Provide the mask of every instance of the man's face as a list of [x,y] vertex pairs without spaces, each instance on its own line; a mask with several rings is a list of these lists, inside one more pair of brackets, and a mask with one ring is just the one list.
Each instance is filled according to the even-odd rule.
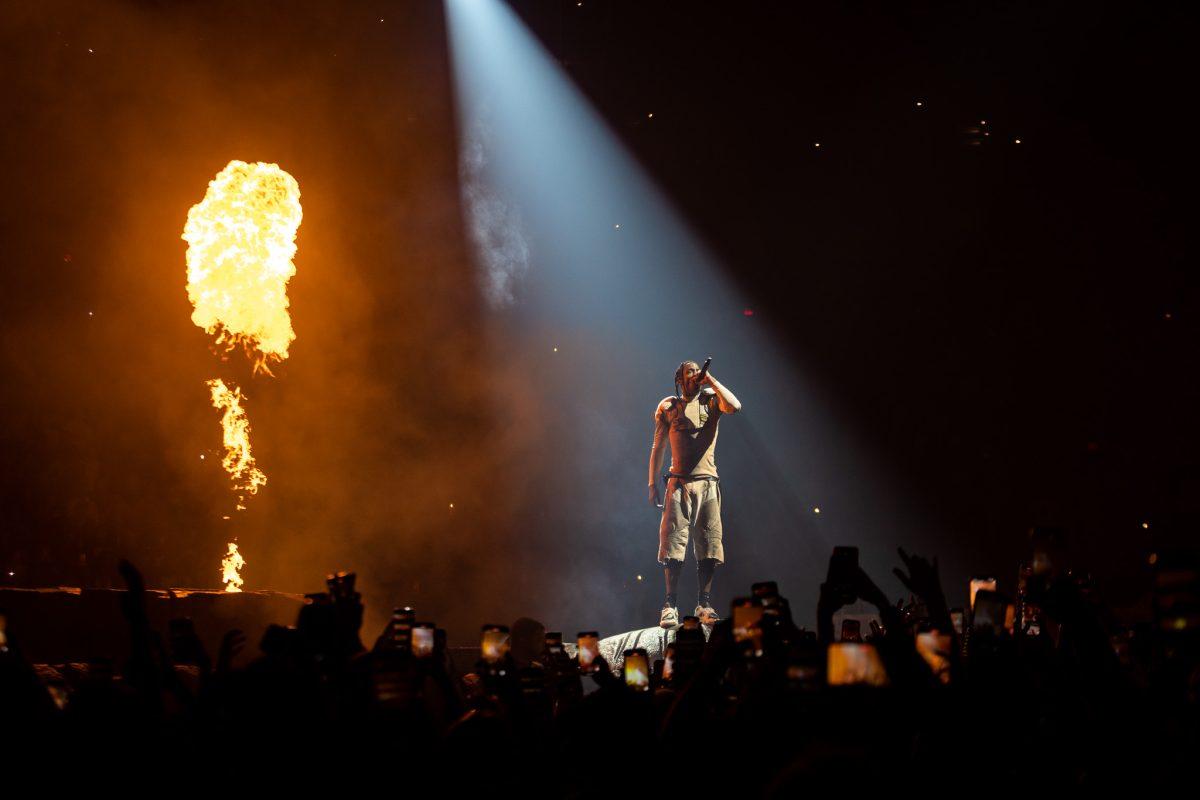
[[700,389],[698,378],[701,369],[697,363],[688,361],[684,364],[682,377],[681,388],[684,395],[690,397],[696,395]]

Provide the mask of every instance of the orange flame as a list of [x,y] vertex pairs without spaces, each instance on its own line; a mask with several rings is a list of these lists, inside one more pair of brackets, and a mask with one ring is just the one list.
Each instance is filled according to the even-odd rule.
[[[287,284],[294,272],[295,237],[303,216],[296,179],[276,165],[233,160],[211,181],[202,201],[190,208],[182,237],[188,244],[186,256],[188,297],[194,306],[192,320],[228,351],[240,344],[255,367],[270,375],[269,362],[286,360],[290,343],[296,338],[288,311]],[[245,510],[244,499],[266,484],[266,475],[256,466],[250,446],[250,425],[241,401],[245,398],[237,386],[229,387],[220,379],[208,380],[213,406],[222,410],[224,454],[222,463],[238,493],[237,510]],[[241,592],[240,570],[246,562],[232,541],[222,564],[222,578],[228,592]]]
[[243,580],[239,572],[245,565],[245,559],[239,552],[236,542],[229,542],[228,550],[221,563],[222,571],[222,580],[225,585],[225,592],[234,593],[242,591]]
[[221,463],[230,476],[234,489],[239,492],[237,510],[244,510],[243,500],[246,494],[254,495],[267,481],[266,475],[257,467],[251,450],[249,422],[241,403],[244,398],[239,387],[229,388],[220,378],[205,382],[210,388],[213,407],[223,410],[221,422],[223,430],[223,441],[225,453]]
[[294,241],[302,216],[297,180],[275,164],[243,162],[234,159],[210,183],[204,199],[190,209],[182,237],[189,244],[186,256],[188,296],[194,307],[192,321],[212,335],[228,350],[240,344],[254,361],[255,372],[262,370],[270,374],[268,362],[286,359],[290,343],[296,338],[288,311],[287,284],[296,271],[292,259],[297,249]]

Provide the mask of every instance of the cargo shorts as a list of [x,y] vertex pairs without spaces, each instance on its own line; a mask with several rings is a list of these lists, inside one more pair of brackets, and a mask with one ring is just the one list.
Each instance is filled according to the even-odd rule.
[[687,479],[672,477],[667,484],[659,535],[658,562],[663,565],[668,560],[684,561],[690,533],[696,559],[715,559],[719,564],[724,561],[721,515],[720,481],[712,479]]

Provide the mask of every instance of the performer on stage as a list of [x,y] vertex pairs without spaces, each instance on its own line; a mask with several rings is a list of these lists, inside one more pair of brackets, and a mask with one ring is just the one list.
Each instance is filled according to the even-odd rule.
[[[665,567],[666,601],[661,613],[660,627],[673,628],[679,624],[677,601],[678,584],[690,533],[697,562],[698,596],[695,614],[704,623],[711,624],[719,619],[711,604],[711,589],[716,566],[724,561],[720,512],[721,494],[715,462],[715,447],[720,416],[740,411],[742,405],[733,394],[710,374],[693,361],[684,361],[677,370],[674,378],[679,395],[665,398],[656,408],[654,434],[649,466],[649,502],[662,510],[659,532],[658,562]],[[664,502],[660,495],[658,482],[668,438],[672,455]]]

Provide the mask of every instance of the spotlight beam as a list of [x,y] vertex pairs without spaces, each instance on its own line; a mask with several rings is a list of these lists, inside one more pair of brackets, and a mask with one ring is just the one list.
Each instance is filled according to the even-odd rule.
[[[912,541],[922,528],[883,478],[869,451],[832,412],[818,388],[804,380],[803,367],[772,336],[761,317],[742,313],[754,306],[728,278],[725,270],[621,144],[618,138],[507,5],[497,0],[446,0],[447,24],[456,90],[466,220],[481,267],[485,289],[504,284],[510,291],[489,294],[497,305],[537,320],[539,327],[586,336],[611,355],[602,368],[620,382],[638,386],[647,412],[626,421],[631,429],[612,447],[631,462],[630,474],[644,471],[644,460],[624,455],[647,449],[650,409],[663,393],[654,382],[683,358],[715,354],[714,373],[737,390],[748,411],[730,425],[754,427],[741,438],[741,456],[764,480],[748,474],[741,479],[763,493],[785,482],[790,488],[769,520],[742,513],[745,526],[777,527],[776,537],[814,536],[820,546],[792,548],[810,578],[824,568],[811,554],[829,551],[831,543],[860,543],[865,565],[877,575],[889,575],[896,541]],[[790,271],[788,286],[798,285],[805,269],[827,268],[803,260],[803,231],[797,231],[796,251],[780,256],[780,269]],[[613,527],[654,526],[642,516],[615,514]],[[758,554],[764,574],[783,568],[766,553]],[[820,527],[795,510],[821,507]],[[630,532],[630,547],[641,546],[644,536]],[[602,400],[593,400],[597,416],[607,413]]]

